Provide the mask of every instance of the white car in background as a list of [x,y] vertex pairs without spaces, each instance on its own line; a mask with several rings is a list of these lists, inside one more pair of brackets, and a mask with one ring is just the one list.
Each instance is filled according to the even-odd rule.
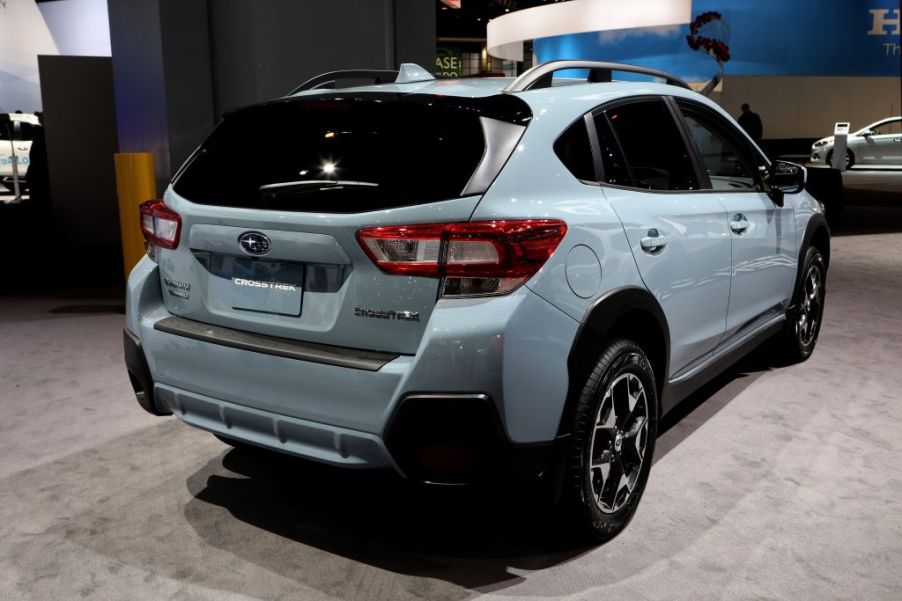
[[27,189],[27,174],[31,159],[30,154],[36,128],[41,127],[40,121],[36,115],[24,113],[8,113],[9,121],[3,119],[6,115],[0,114],[0,154],[0,183],[10,191],[14,190],[14,175],[13,162],[17,164],[20,181],[20,190]]
[[[847,145],[846,168],[856,165],[902,166],[902,117],[897,116],[883,119],[867,126],[848,136]],[[829,136],[816,141],[812,146],[810,162],[831,165],[833,156],[834,136]]]

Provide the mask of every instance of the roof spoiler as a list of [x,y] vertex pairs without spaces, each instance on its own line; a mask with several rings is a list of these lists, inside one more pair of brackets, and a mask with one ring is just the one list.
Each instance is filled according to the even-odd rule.
[[318,89],[334,88],[337,81],[342,80],[372,80],[373,84],[393,83],[402,84],[435,80],[434,76],[418,65],[411,63],[402,63],[399,70],[387,70],[365,69],[343,70],[328,72],[313,77],[291,91],[288,96],[304,91]]
[[551,87],[554,72],[562,70],[571,69],[588,69],[587,83],[603,83],[612,81],[612,72],[615,71],[641,74],[664,79],[667,84],[678,86],[687,89],[691,89],[689,85],[674,75],[661,71],[644,67],[618,63],[582,60],[557,60],[534,66],[525,72],[504,88],[503,93],[511,93],[543,88]]

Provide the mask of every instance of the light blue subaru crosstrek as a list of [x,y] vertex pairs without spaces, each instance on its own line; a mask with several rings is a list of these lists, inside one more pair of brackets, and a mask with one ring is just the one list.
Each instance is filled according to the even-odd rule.
[[[821,207],[805,190],[804,168],[768,159],[723,110],[671,75],[638,67],[583,61],[560,61],[537,66],[515,79],[436,80],[413,64],[394,72],[347,71],[319,75],[285,98],[230,112],[175,176],[163,199],[140,208],[148,253],[129,275],[125,361],[141,407],[157,415],[171,414],[234,445],[249,444],[348,468],[390,468],[411,479],[440,483],[467,483],[502,470],[536,477],[551,484],[558,507],[583,531],[604,539],[623,529],[637,507],[649,474],[658,423],[679,401],[770,337],[788,362],[805,360],[813,351],[821,325],[831,238]],[[614,72],[624,72],[631,81],[613,81]],[[376,84],[346,87],[364,78]]]

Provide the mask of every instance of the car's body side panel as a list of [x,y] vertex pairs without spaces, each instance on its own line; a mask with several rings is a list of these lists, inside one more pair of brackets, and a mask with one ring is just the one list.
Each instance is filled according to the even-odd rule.
[[732,266],[730,300],[724,339],[728,339],[743,329],[755,326],[773,316],[784,313],[789,304],[797,263],[797,233],[795,229],[794,204],[792,197],[784,206],[778,206],[765,192],[736,192],[719,194],[731,220],[740,217],[748,222],[748,228],[742,233],[731,232],[732,248]]
[[[669,377],[700,357],[713,350],[723,337],[730,293],[731,242],[727,222],[727,213],[717,195],[690,192],[661,194],[607,187],[605,194],[621,218],[643,281],[660,303],[670,325],[671,343]],[[666,240],[666,245],[650,252],[642,247],[642,240],[654,233]]]

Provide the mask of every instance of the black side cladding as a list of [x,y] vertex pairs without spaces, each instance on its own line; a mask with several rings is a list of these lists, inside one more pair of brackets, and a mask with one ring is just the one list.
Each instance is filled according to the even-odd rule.
[[486,151],[481,116],[526,126],[533,115],[523,100],[509,95],[472,98],[418,94],[337,92],[283,99],[231,112],[224,119],[173,182],[176,193],[195,203],[220,206],[306,212],[351,213],[423,204],[460,197]]
[[142,348],[139,339],[126,328],[123,332],[124,357],[130,381],[136,396],[136,400],[143,409],[152,414],[158,416],[171,415],[169,411],[160,409],[157,405],[154,396],[154,383]]

